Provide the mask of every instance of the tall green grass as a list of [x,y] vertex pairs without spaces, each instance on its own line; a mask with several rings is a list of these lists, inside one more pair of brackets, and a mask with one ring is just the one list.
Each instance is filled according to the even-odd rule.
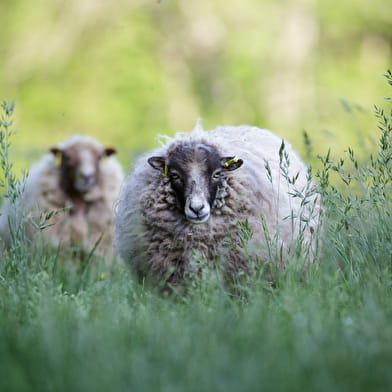
[[[109,266],[102,259],[86,267],[61,260],[60,256],[43,247],[30,247],[27,253],[3,252],[0,267],[0,391],[252,391],[259,390],[282,391],[386,391],[392,389],[392,292],[391,188],[392,158],[392,113],[389,101],[386,109],[375,108],[376,121],[380,134],[378,149],[368,160],[359,162],[351,149],[336,163],[328,155],[320,158],[320,168],[314,173],[323,199],[325,217],[321,237],[323,246],[317,262],[309,265],[306,270],[290,265],[280,272],[273,287],[261,278],[234,295],[213,280],[201,278],[186,296],[162,296],[134,281],[120,261]],[[2,134],[7,131],[3,116],[0,127]],[[387,72],[387,82],[392,85],[392,73]],[[22,237],[15,246],[24,247]]]

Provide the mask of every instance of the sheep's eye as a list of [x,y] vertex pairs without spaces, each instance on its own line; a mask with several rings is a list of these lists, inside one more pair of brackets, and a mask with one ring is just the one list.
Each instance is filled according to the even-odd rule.
[[222,170],[218,170],[214,172],[212,176],[215,179],[219,179],[221,178],[223,173]]
[[170,173],[170,178],[173,180],[179,180],[180,178],[178,174],[174,173]]

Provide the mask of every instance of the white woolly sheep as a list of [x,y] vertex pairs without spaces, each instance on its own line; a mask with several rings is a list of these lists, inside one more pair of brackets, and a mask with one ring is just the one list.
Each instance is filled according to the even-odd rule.
[[[141,278],[153,278],[164,286],[174,285],[182,282],[187,271],[193,267],[191,261],[196,252],[210,262],[218,260],[226,276],[234,278],[239,271],[248,271],[249,256],[262,263],[268,260],[284,264],[291,245],[296,241],[302,244],[304,251],[312,252],[315,244],[315,231],[318,225],[319,203],[306,167],[288,143],[282,144],[282,140],[269,131],[249,126],[220,126],[210,131],[204,131],[199,123],[190,134],[178,134],[173,138],[166,137],[166,143],[160,148],[148,153],[140,158],[121,190],[114,222],[115,228],[115,245],[121,256]],[[248,244],[244,246],[240,222],[247,222],[253,234]],[[282,260],[274,260],[275,255],[281,255]],[[275,251],[270,248],[275,245]]]
[[89,136],[75,135],[65,141],[50,149],[49,153],[45,154],[42,159],[31,167],[23,190],[14,202],[6,199],[2,207],[2,213],[0,219],[0,233],[6,247],[10,246],[10,236],[19,229],[23,229],[28,238],[36,240],[38,234],[42,232],[44,241],[48,242],[55,247],[62,245],[72,246],[83,251],[89,252],[99,243],[98,249],[102,250],[112,244],[112,228],[113,206],[119,191],[124,176],[122,168],[114,156],[116,150],[112,148],[103,148],[99,142]]

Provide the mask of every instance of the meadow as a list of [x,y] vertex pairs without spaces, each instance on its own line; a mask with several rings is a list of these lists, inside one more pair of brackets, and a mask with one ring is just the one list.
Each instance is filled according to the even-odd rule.
[[[192,281],[187,295],[164,296],[136,281],[120,260],[97,260],[93,263],[71,263],[45,247],[31,246],[22,236],[16,237],[9,252],[2,254],[0,267],[0,391],[251,391],[260,390],[283,391],[388,391],[392,386],[392,301],[392,115],[391,100],[387,99],[383,107],[376,107],[373,120],[374,130],[379,136],[375,152],[359,160],[352,148],[336,160],[327,155],[320,156],[318,167],[312,171],[324,204],[324,225],[321,234],[322,247],[316,261],[305,269],[301,255],[290,260],[285,270],[275,274],[272,282],[259,277],[232,292],[207,275]],[[1,119],[1,162],[4,179],[2,185],[11,195],[19,180],[12,175],[12,121],[14,106],[3,101]],[[387,71],[386,82],[392,88],[392,73]],[[306,151],[312,152],[311,140],[306,137]]]

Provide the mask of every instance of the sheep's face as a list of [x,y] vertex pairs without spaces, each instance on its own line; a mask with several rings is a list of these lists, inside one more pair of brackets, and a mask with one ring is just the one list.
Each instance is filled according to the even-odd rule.
[[168,176],[171,186],[175,193],[181,210],[184,214],[187,220],[193,223],[202,223],[208,220],[219,188],[222,184],[223,180],[229,172],[238,168],[242,165],[243,161],[235,157],[222,157],[215,148],[201,143],[197,143],[188,142],[179,145],[169,152],[166,157],[158,156],[148,158],[149,164],[155,169],[161,171],[163,176]]
[[111,148],[99,149],[92,145],[87,143],[77,143],[67,148],[63,148],[55,147],[50,150],[53,154],[61,156],[61,162],[60,167],[61,173],[60,184],[65,192],[69,194],[82,194],[86,193],[90,190],[97,184],[99,176],[99,163],[102,157],[111,155],[115,153],[115,149]]

